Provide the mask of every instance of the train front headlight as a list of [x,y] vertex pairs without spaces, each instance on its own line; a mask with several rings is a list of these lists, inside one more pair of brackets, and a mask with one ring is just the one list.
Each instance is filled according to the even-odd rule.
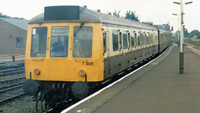
[[82,77],[85,76],[86,72],[84,70],[80,70],[80,74]]
[[40,74],[40,70],[36,68],[34,71],[35,74],[38,75]]

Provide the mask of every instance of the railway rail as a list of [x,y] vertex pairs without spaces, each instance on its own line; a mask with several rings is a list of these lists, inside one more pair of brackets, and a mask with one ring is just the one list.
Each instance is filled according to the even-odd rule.
[[0,76],[4,76],[18,74],[26,72],[24,70],[24,63],[20,63],[16,65],[10,65],[12,66],[7,65],[9,66],[1,65],[0,66]]
[[1,93],[1,90],[5,90],[5,88],[8,88],[19,85],[22,85],[25,79],[25,76],[23,76],[19,75],[21,76],[9,79],[0,80],[0,85],[1,83],[0,90]]
[[23,91],[23,83],[25,79],[24,70],[24,63],[17,63],[10,62],[6,63],[1,63],[0,66],[0,105],[13,99],[18,98],[24,95],[25,95]]
[[6,102],[7,102],[13,99],[18,98],[24,95],[25,95],[25,94],[22,89],[23,85],[18,85],[20,86],[15,86],[8,89],[2,90],[0,92],[1,97],[0,98],[0,105],[5,103]]
[[192,44],[196,46],[200,47],[200,41],[195,41],[188,39],[186,39],[185,42]]

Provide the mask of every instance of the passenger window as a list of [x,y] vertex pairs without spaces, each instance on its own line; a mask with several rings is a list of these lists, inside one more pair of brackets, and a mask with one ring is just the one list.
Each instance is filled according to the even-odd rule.
[[46,51],[47,35],[47,27],[36,27],[38,28],[34,28],[32,29],[32,33],[31,48],[31,57],[45,57],[46,55]]
[[103,50],[104,48],[104,52],[105,54],[107,50],[106,43],[106,33],[104,31],[103,36],[103,48],[104,46]]
[[154,32],[153,34],[153,42],[155,45],[156,41],[156,37]]
[[147,33],[146,36],[146,44],[149,45],[149,33]]
[[133,32],[130,33],[131,39],[131,44],[133,48],[135,45],[135,33]]
[[127,32],[125,30],[123,33],[123,49],[127,49],[128,48],[127,39]]
[[158,42],[158,34],[157,36],[154,32],[154,43],[157,44]]
[[93,32],[93,28],[89,26],[76,26],[74,27],[73,42],[73,57],[76,58],[91,58],[92,56],[92,44]]
[[113,30],[112,33],[113,47],[113,51],[115,51],[119,50],[118,38],[118,34],[117,30]]
[[152,44],[152,35],[153,34],[149,33],[149,44]]
[[137,33],[137,45],[140,46],[140,33]]
[[166,34],[164,32],[164,43],[166,40]]
[[69,32],[69,27],[52,27],[51,38],[51,49],[50,56],[53,57],[67,57],[68,55],[68,48]]
[[145,45],[145,36],[142,32],[141,35],[141,45]]

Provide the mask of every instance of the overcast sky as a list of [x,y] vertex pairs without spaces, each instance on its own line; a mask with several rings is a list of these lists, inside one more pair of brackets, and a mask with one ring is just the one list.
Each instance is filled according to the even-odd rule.
[[[111,12],[115,11],[113,10],[121,11],[120,14],[121,16],[125,16],[126,11],[135,11],[136,13],[139,17],[140,21],[145,22],[152,22],[155,24],[165,24],[169,23],[170,25],[174,27],[175,32],[178,28],[178,18],[177,16],[173,16],[172,13],[180,14],[180,6],[172,3],[174,2],[172,1],[180,2],[180,0],[2,0],[4,1],[0,3],[0,12],[9,16],[14,17],[22,17],[29,20],[35,16],[43,12],[45,6],[66,5],[77,5],[82,6],[87,5],[88,9],[96,10],[99,9],[104,13]],[[184,23],[189,32],[195,29],[200,30],[200,0],[183,0],[184,4],[186,2],[193,1],[193,3],[189,5],[184,5],[184,12],[185,14],[184,19]]]

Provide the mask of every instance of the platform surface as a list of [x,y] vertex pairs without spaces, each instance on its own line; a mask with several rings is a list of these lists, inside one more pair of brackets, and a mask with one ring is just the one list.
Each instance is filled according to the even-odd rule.
[[175,45],[173,45],[159,58],[145,67],[138,71],[132,74],[118,83],[107,89],[102,92],[96,96],[86,101],[67,112],[68,113],[200,113],[200,56],[193,52],[187,48],[185,48],[184,55],[184,60],[185,58],[184,65],[184,74],[179,74],[179,48]]

